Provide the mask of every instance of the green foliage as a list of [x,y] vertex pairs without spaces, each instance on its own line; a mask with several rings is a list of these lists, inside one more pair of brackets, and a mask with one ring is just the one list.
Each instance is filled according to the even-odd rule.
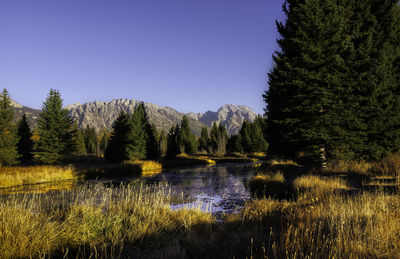
[[113,129],[111,136],[107,145],[107,134],[103,135],[104,146],[107,146],[106,150],[105,153],[105,158],[110,161],[138,160],[143,159],[157,159],[160,157],[159,144],[157,139],[158,133],[154,125],[150,124],[143,103],[140,103],[131,116],[122,112],[113,125]]
[[159,138],[159,142],[158,140],[159,146],[159,151],[161,156],[165,156],[167,152],[167,137],[163,129],[160,133]]
[[183,116],[181,123],[181,124],[178,137],[178,142],[180,147],[180,151],[187,154],[193,154],[196,152],[197,148],[197,144],[195,136],[192,133],[189,125],[189,121],[187,117]]
[[388,152],[394,151],[400,147],[399,58],[400,52],[399,8],[396,1],[356,1],[316,0],[302,1],[286,0],[284,10],[287,17],[286,23],[277,23],[278,31],[282,36],[278,41],[281,50],[274,55],[274,65],[269,74],[269,90],[263,95],[267,105],[265,112],[267,116],[266,135],[270,144],[269,153],[276,156],[292,156],[301,151],[306,151],[317,161],[321,151],[325,149],[329,158],[351,159],[358,158],[373,160],[378,159]]
[[26,115],[24,114],[20,121],[18,123],[17,128],[17,132],[19,139],[17,146],[18,152],[19,153],[21,162],[24,163],[31,161],[32,157],[33,148],[32,133],[29,124],[28,124]]
[[243,153],[243,149],[241,143],[241,136],[239,135],[233,135],[228,139],[227,144],[227,153]]
[[12,123],[14,116],[14,110],[11,104],[10,98],[7,90],[4,88],[0,96],[0,166],[9,165],[14,165],[18,163],[19,156],[17,148],[18,138],[15,127]]
[[[265,128],[265,121],[263,117],[257,116],[253,123],[249,123],[248,121],[244,121],[241,129],[239,133],[239,137],[234,141],[240,141],[240,145],[244,153],[250,154],[256,152],[266,152],[268,148],[268,144],[265,139],[263,132],[263,128]],[[236,147],[237,149],[240,147]],[[232,145],[232,143],[229,144]]]
[[109,138],[109,134],[106,130],[102,130],[104,131],[101,131],[99,135],[100,137],[100,141],[99,146],[100,150],[100,154],[105,154],[105,150],[107,149]]
[[84,130],[80,129],[75,121],[74,126],[74,128],[77,133],[76,136],[75,140],[76,142],[76,154],[80,155],[84,155],[87,154],[85,140],[84,134]]
[[198,141],[198,150],[200,151],[204,151],[208,153],[210,153],[210,142],[208,134],[208,130],[207,127],[203,127],[201,131],[201,135]]
[[142,102],[135,110],[132,115],[133,128],[132,133],[132,137],[133,143],[129,146],[130,154],[130,159],[143,159],[147,157],[147,153],[149,148],[151,148],[151,145],[147,143],[149,130],[148,129],[148,120],[147,115],[144,106]]
[[43,104],[38,123],[38,133],[39,139],[34,152],[34,158],[38,163],[45,164],[51,164],[60,162],[64,160],[76,150],[76,143],[75,139],[77,133],[74,128],[72,120],[68,115],[68,111],[62,108],[62,101],[59,91],[51,89],[49,94],[46,100]]
[[97,152],[98,142],[97,135],[96,131],[94,127],[90,127],[87,125],[83,132],[84,139],[86,151],[89,154],[96,154]]
[[113,130],[112,130],[107,149],[105,151],[105,158],[109,161],[115,162],[119,161],[130,160],[130,156],[129,147],[134,145],[133,135],[132,133],[133,125],[132,121],[131,116],[122,111],[113,124]]
[[178,123],[176,126],[172,126],[167,136],[167,152],[166,154],[167,158],[173,158],[180,154],[179,138],[180,130]]
[[211,149],[214,154],[222,155],[226,153],[226,145],[229,137],[226,130],[225,126],[221,124],[217,125],[217,123],[213,122],[212,128],[210,134],[210,143]]

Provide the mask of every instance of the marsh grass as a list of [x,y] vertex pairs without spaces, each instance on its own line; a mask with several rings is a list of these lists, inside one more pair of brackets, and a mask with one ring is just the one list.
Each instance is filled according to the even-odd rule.
[[334,160],[336,161],[332,161],[327,164],[327,168],[324,169],[324,172],[330,173],[341,174],[354,174],[363,175],[365,176],[370,175],[372,167],[373,167],[373,163],[368,162],[364,161],[354,161]]
[[[223,217],[223,224],[217,223],[211,214],[202,212],[198,209],[191,210],[185,209],[174,211],[170,209],[171,196],[168,188],[160,187],[146,187],[135,184],[109,188],[99,185],[83,186],[67,191],[56,192],[49,194],[31,194],[0,196],[0,258],[31,257],[49,257],[110,258],[114,257],[157,258],[331,258],[396,258],[400,253],[400,196],[378,191],[349,195],[333,191],[337,188],[347,188],[346,182],[332,178],[307,175],[301,177],[296,183],[309,191],[300,193],[298,199],[289,201],[271,198],[248,201],[241,212]],[[282,182],[281,175],[266,176],[266,178]],[[320,190],[315,186],[323,186],[325,195],[319,196]]]
[[150,251],[155,247],[161,249],[182,232],[190,233],[195,227],[197,231],[205,231],[214,220],[211,214],[205,213],[198,210],[182,210],[172,211],[168,205],[169,197],[164,189],[154,189],[143,187],[122,186],[117,188],[108,188],[97,185],[93,187],[80,187],[72,191],[57,192],[52,195],[11,195],[0,203],[0,258],[21,257],[38,257],[51,254],[61,257],[67,253],[78,254],[84,251],[86,255],[111,257],[118,257],[125,246],[135,246],[141,250],[124,251],[128,257],[142,253],[139,251]]
[[47,182],[51,182],[69,180],[78,180],[80,176],[74,167],[70,166],[30,166],[28,167],[0,167],[0,188],[41,183]]
[[295,190],[293,188],[291,183],[285,182],[285,178],[281,172],[275,173],[269,173],[259,174],[252,177],[249,183],[249,188],[252,195],[256,197],[269,197],[281,199],[290,199],[294,198],[295,194]]
[[320,197],[329,194],[339,190],[348,190],[349,186],[345,180],[339,177],[326,177],[314,175],[305,175],[295,179],[293,183],[293,187],[299,192],[307,192],[313,194],[317,197]]

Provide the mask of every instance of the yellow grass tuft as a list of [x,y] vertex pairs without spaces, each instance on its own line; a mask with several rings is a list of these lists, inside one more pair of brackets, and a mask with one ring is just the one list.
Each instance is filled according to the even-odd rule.
[[314,175],[305,175],[295,179],[293,183],[294,188],[298,190],[305,190],[317,196],[324,195],[331,193],[336,190],[342,190],[349,189],[348,185],[347,185],[346,181],[338,177],[322,177]]
[[295,161],[291,160],[280,160],[274,159],[270,161],[270,164],[273,165],[289,165],[298,166],[298,165]]
[[76,171],[73,167],[49,166],[31,166],[29,167],[0,167],[0,188],[31,184],[57,181],[64,180],[76,180],[80,178]]
[[364,161],[351,161],[338,160],[328,163],[327,166],[326,171],[334,173],[352,173],[364,175],[367,175],[370,171],[373,165],[374,164]]
[[156,161],[146,160],[133,160],[135,161],[130,161],[126,162],[126,163],[139,166],[142,172],[149,171],[157,171],[161,172],[162,168],[162,164]]

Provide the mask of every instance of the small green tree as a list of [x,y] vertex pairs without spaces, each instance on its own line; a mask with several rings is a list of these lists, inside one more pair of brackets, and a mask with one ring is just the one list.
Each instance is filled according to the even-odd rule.
[[38,132],[39,140],[33,155],[36,162],[43,164],[51,164],[60,162],[64,160],[76,150],[76,141],[74,141],[75,136],[77,133],[73,127],[73,121],[68,115],[68,111],[62,108],[62,100],[60,94],[57,90],[51,89],[46,101],[43,103],[42,110],[39,117],[38,124]]
[[21,162],[24,163],[31,161],[32,157],[33,148],[32,133],[29,124],[28,124],[26,115],[24,114],[20,121],[18,123],[17,128],[18,128],[17,132],[19,139],[17,146],[20,157]]
[[0,166],[7,165],[14,165],[18,163],[19,154],[17,148],[18,138],[15,127],[12,122],[14,118],[14,110],[11,104],[10,98],[7,90],[5,88],[0,96]]

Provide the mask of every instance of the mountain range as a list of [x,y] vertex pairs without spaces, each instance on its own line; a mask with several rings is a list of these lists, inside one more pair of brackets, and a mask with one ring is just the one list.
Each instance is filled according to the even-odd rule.
[[[239,131],[244,120],[253,121],[257,114],[249,107],[242,105],[234,105],[230,104],[224,105],[216,111],[208,111],[204,114],[200,113],[182,113],[170,107],[163,107],[150,103],[144,103],[145,108],[149,117],[150,122],[154,124],[158,130],[162,129],[167,132],[175,124],[180,122],[185,114],[189,119],[189,123],[194,134],[199,136],[202,127],[206,126],[211,127],[213,122],[222,123],[226,127],[229,134],[235,134]],[[78,103],[65,106],[69,113],[70,117],[76,121],[80,127],[84,127],[88,126],[93,127],[98,131],[104,130],[111,130],[113,123],[121,111],[132,113],[141,102],[133,99],[116,99],[108,102],[96,101],[82,104]],[[39,116],[40,110],[30,108],[12,101],[15,111],[15,118],[18,119],[25,113],[31,126],[35,127]]]

